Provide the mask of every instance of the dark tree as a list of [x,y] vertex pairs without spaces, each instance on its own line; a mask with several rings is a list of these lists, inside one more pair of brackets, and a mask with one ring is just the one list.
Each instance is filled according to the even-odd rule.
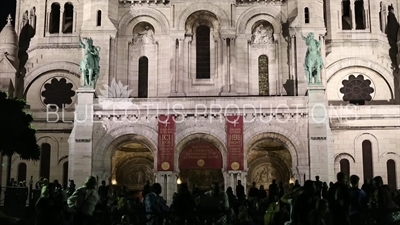
[[26,103],[23,99],[11,98],[5,93],[0,91],[0,140],[0,153],[4,156],[8,156],[9,160],[8,159],[7,183],[10,179],[11,169],[11,158],[14,154],[18,154],[22,160],[39,160],[40,156],[40,148],[37,143],[36,134],[36,130],[30,125],[33,121],[32,115],[26,112]]

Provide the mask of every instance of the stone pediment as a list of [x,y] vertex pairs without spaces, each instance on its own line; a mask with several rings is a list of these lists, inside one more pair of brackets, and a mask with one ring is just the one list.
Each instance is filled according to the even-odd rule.
[[17,71],[17,70],[10,60],[8,59],[6,55],[2,55],[4,56],[0,59],[0,67],[1,73],[16,73]]

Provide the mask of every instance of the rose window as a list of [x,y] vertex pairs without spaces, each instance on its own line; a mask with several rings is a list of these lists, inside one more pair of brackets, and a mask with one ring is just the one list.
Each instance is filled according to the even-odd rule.
[[72,99],[75,95],[75,90],[74,92],[73,87],[74,85],[70,82],[68,82],[66,78],[52,78],[49,83],[47,83],[43,86],[41,94],[43,102],[46,105],[50,105],[51,108],[55,108],[55,106],[60,107],[58,108],[63,108],[67,105],[70,105],[73,101],[73,99]]
[[369,101],[373,100],[371,95],[374,91],[374,90],[371,86],[370,88],[371,82],[372,81],[364,79],[364,76],[360,75],[359,74],[356,78],[354,75],[350,75],[348,79],[349,80],[344,80],[342,81],[343,87],[339,89],[341,93],[344,94],[343,99],[344,101],[348,101],[353,104],[358,104],[363,105],[365,101]]

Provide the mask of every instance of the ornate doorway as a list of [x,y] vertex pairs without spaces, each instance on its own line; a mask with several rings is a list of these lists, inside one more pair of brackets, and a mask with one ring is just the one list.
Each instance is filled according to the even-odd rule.
[[118,148],[112,158],[112,184],[120,186],[125,186],[129,189],[133,191],[141,191],[147,180],[149,180],[152,184],[154,181],[154,161],[152,152],[144,145],[136,142],[132,143],[126,144]]
[[179,157],[179,161],[180,177],[182,180],[182,182],[187,182],[190,188],[197,187],[201,191],[211,190],[210,189],[212,182],[217,181],[223,186],[224,180],[222,172],[223,165],[222,160],[222,156],[218,148],[212,144],[206,141],[196,141],[187,145],[181,153]]
[[266,190],[271,183],[274,178],[278,182],[283,182],[286,186],[292,178],[292,174],[291,170],[292,164],[291,154],[286,148],[283,143],[276,139],[270,138],[266,138],[257,143],[249,152],[247,158],[248,171],[247,184],[248,188],[251,186],[252,182],[256,182],[257,186],[263,185]]

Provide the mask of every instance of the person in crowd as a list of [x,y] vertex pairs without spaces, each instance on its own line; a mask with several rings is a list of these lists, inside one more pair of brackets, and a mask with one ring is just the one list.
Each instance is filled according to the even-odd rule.
[[242,203],[245,198],[245,192],[244,187],[241,182],[241,180],[239,180],[237,181],[236,190],[236,195],[238,199],[239,203]]
[[381,176],[378,176],[373,178],[374,185],[376,189],[376,193],[375,195],[377,199],[376,198],[377,207],[376,211],[378,224],[396,224],[400,223],[400,214],[395,212],[398,211],[398,208],[393,201],[390,189],[388,185],[384,185],[383,180]]
[[250,205],[250,207],[255,208],[256,204],[258,200],[259,193],[259,189],[256,186],[256,182],[252,182],[252,185],[250,189],[249,190],[248,194],[248,198]]
[[195,208],[195,201],[189,190],[188,184],[183,182],[180,186],[177,194],[173,201],[171,206],[171,210],[175,213],[176,217],[176,221],[177,225],[183,225],[187,223],[192,224],[194,223],[193,213]]
[[152,188],[151,192],[146,195],[144,201],[145,210],[147,222],[146,224],[149,225],[163,225],[164,213],[170,211],[169,207],[166,204],[166,202],[160,194],[162,193],[162,188],[160,184],[155,182],[152,186]]
[[79,225],[93,225],[94,223],[93,214],[95,210],[96,205],[98,204],[99,200],[98,192],[96,190],[97,181],[95,177],[91,176],[87,178],[87,179],[84,185],[76,190],[68,199],[68,206],[74,213],[74,224]]
[[0,224],[15,225],[17,225],[19,223],[20,219],[18,218],[9,216],[0,211]]
[[328,198],[330,210],[332,214],[333,220],[333,224],[349,225],[350,223],[349,219],[350,205],[350,194],[345,173],[339,172],[337,175],[337,182],[329,189]]
[[279,195],[279,188],[278,184],[277,184],[275,179],[273,179],[271,184],[269,185],[268,196],[270,202],[274,201],[276,196]]
[[151,185],[149,180],[147,180],[146,183],[143,188],[142,193],[142,198],[144,199],[147,194],[151,192]]
[[368,179],[365,179],[363,185],[362,184],[361,189],[367,194],[367,198],[370,199],[372,196],[369,194],[373,193],[373,188],[374,190],[373,184],[370,183],[372,182]]
[[69,180],[69,182],[66,193],[68,195],[66,196],[71,196],[75,191],[76,190],[76,186],[74,182],[74,180]]
[[265,214],[264,219],[264,225],[277,225],[279,221],[276,219],[280,219],[277,216],[280,210],[280,203],[279,205],[280,200],[278,196],[279,195],[275,195],[275,199],[271,202],[270,203]]
[[50,225],[48,224],[57,225],[61,225],[63,220],[62,216],[63,208],[64,210],[62,196],[55,194],[56,189],[56,185],[54,183],[50,183],[42,188],[42,195],[39,199],[36,204],[36,225]]
[[228,187],[226,191],[227,197],[228,195],[229,204],[231,208],[237,216],[239,204],[237,197],[234,195],[232,187]]
[[351,177],[350,175],[350,182],[351,188],[349,189],[350,193],[350,209],[349,218],[352,225],[360,225],[365,224],[364,221],[366,211],[368,206],[367,207],[368,202],[367,195],[364,191],[358,187],[360,178],[356,175],[352,175]]
[[323,182],[322,187],[321,195],[322,195],[321,197],[325,199],[329,198],[328,197],[328,186],[326,182]]
[[109,186],[106,185],[106,181],[104,180],[101,182],[101,186],[99,186],[98,191],[98,193],[101,201],[102,200],[107,199],[109,192]]
[[285,204],[289,205],[289,221],[285,222],[285,225],[291,225],[292,223],[292,219],[293,213],[292,215],[293,209],[293,203],[295,198],[296,200],[298,196],[303,192],[303,188],[302,187],[298,187],[300,188],[295,189],[291,192],[290,192],[282,197],[281,200],[282,203]]
[[316,205],[316,209],[310,212],[309,217],[309,225],[332,225],[331,218],[331,216],[329,212],[328,202],[324,199],[321,199],[319,198]]
[[299,184],[299,180],[296,179],[293,187],[293,190],[298,188],[301,187],[300,182]]
[[256,223],[252,222],[249,216],[246,212],[243,212],[239,213],[238,217],[239,223],[238,225],[257,225]]
[[262,184],[261,186],[260,184],[259,195],[258,197],[260,201],[262,201],[266,199],[267,197],[267,192]]
[[124,197],[129,198],[129,193],[126,186],[122,186],[122,188],[120,192],[119,193],[118,197],[121,197],[119,198]]
[[322,192],[323,183],[320,181],[320,177],[319,176],[315,176],[315,185],[316,193],[318,198],[321,198]]
[[[205,221],[216,220],[211,224],[216,225],[226,225],[228,220],[227,214],[230,214],[230,209],[228,197],[226,193],[222,191],[219,182],[213,182],[211,186],[211,190],[206,192],[201,196],[200,201],[197,207],[202,211],[203,219],[207,220]],[[218,218],[220,219],[215,219]]]
[[308,180],[304,183],[303,191],[295,200],[293,205],[292,218],[292,224],[299,225],[307,225],[308,223],[308,216],[311,211],[315,209],[316,202],[317,198],[315,195],[314,181]]
[[124,220],[128,222],[130,221],[129,216],[132,212],[131,206],[128,201],[126,197],[121,197],[123,198],[119,198],[118,201],[117,205],[116,205],[111,208],[111,213],[112,211],[115,220],[117,220],[120,218],[124,217],[126,219]]

